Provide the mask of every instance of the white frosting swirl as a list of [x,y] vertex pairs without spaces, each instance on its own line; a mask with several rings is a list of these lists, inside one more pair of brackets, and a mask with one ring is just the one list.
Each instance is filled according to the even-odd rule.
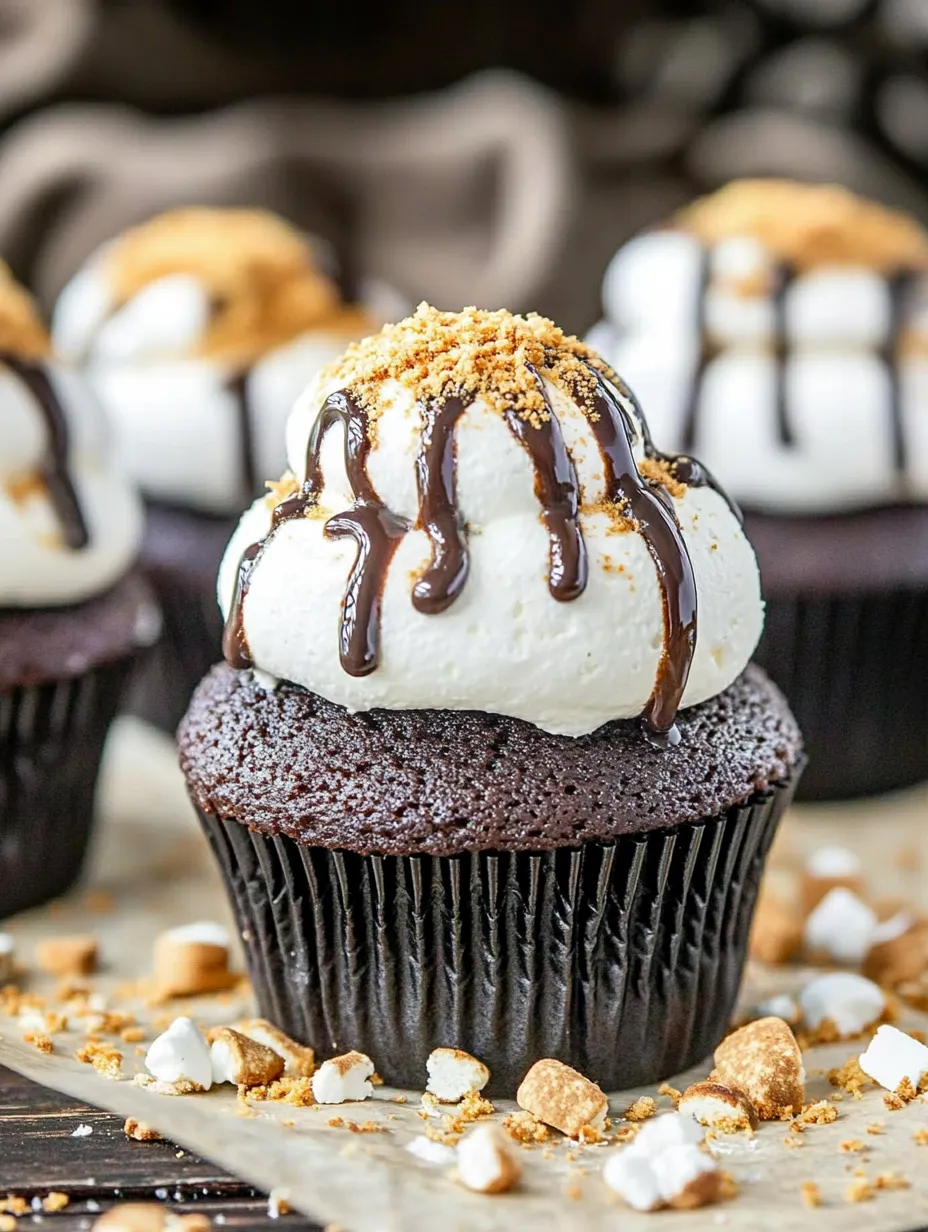
[[0,366],[0,544],[0,607],[57,606],[80,602],[107,589],[127,571],[136,556],[141,542],[142,514],[140,501],[112,459],[100,407],[79,373],[57,362],[36,361],[48,376],[64,416],[68,438],[67,470],[88,535],[86,546],[70,548],[44,478],[49,440],[47,423],[33,393],[9,366]]
[[[912,279],[903,299],[901,334],[911,342],[889,364],[882,353],[891,331],[891,298],[888,280],[870,268],[827,265],[798,274],[789,284],[783,301],[785,407],[793,439],[785,443],[777,428],[777,365],[771,345],[777,340],[773,292],[776,257],[753,237],[733,237],[716,245],[708,252],[708,281],[702,290],[703,245],[684,231],[667,230],[641,235],[619,249],[606,272],[603,289],[605,318],[587,338],[628,381],[646,409],[654,437],[664,449],[683,449],[685,420],[703,347],[699,310],[714,351],[700,379],[693,450],[737,500],[747,507],[785,513],[834,512],[888,502],[928,500],[928,274]],[[893,376],[898,384],[898,406],[907,465],[897,466],[892,426]]]
[[[654,689],[664,643],[662,592],[643,534],[595,507],[606,496],[603,460],[585,414],[571,397],[547,382],[547,391],[577,472],[582,498],[580,522],[589,560],[589,578],[584,592],[572,602],[555,602],[547,586],[549,542],[535,491],[533,463],[499,414],[478,397],[455,427],[457,502],[466,526],[470,568],[463,590],[441,615],[424,615],[412,605],[412,588],[431,558],[426,531],[414,527],[402,538],[386,574],[382,606],[380,663],[369,676],[347,675],[339,661],[339,625],[346,588],[358,549],[350,540],[327,538],[323,515],[285,521],[270,538],[252,573],[242,609],[244,630],[255,667],[273,677],[289,679],[349,709],[446,708],[500,713],[524,719],[551,732],[576,736],[593,731],[607,721],[640,715]],[[687,707],[722,692],[747,665],[762,628],[763,611],[755,556],[727,502],[712,489],[689,487],[673,505],[696,578],[699,635],[682,704]],[[415,463],[423,421],[410,389],[390,380],[381,387],[379,415],[366,471],[387,508],[415,523],[418,507]],[[226,552],[219,576],[219,601],[228,615],[242,551],[268,534],[273,509],[261,499],[244,514]],[[350,508],[353,500],[344,462],[344,434],[339,425],[326,435],[321,455],[324,483],[318,507],[327,517]],[[326,396],[340,385],[316,380],[296,404],[287,427],[289,465],[299,480],[305,476],[307,440]],[[639,463],[645,453],[639,431],[634,454]]]

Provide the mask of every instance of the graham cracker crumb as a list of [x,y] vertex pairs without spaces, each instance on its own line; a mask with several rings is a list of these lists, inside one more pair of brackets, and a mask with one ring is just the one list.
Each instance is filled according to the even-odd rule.
[[665,1082],[658,1089],[658,1095],[668,1097],[676,1110],[682,1097],[682,1092]]
[[803,1146],[804,1142],[802,1136],[786,1135],[783,1140],[785,1146],[790,1149],[797,1149]]
[[928,1127],[922,1127],[914,1132],[913,1137],[914,1142],[919,1146],[928,1145]]
[[871,1200],[875,1197],[875,1189],[873,1184],[865,1177],[854,1179],[845,1192],[845,1200],[849,1203],[859,1203]]
[[656,1101],[652,1097],[643,1096],[633,1102],[626,1110],[624,1114],[625,1119],[632,1122],[639,1122],[647,1120],[656,1115],[657,1111]]
[[83,1063],[89,1064],[105,1077],[116,1080],[121,1076],[121,1072],[123,1057],[119,1050],[110,1045],[91,1037],[74,1055],[77,1060]]
[[140,1142],[157,1141],[163,1140],[163,1136],[153,1127],[142,1121],[130,1117],[124,1122],[123,1131],[126,1137]]
[[24,1042],[31,1045],[43,1054],[50,1054],[53,1050],[53,1043],[50,1037],[46,1035],[33,1032],[27,1032],[24,1036]]
[[894,1171],[878,1174],[874,1179],[875,1188],[879,1190],[892,1190],[909,1189],[911,1185],[907,1178],[903,1175]]
[[539,1120],[531,1113],[524,1110],[520,1110],[507,1116],[502,1123],[502,1127],[512,1138],[523,1146],[539,1144],[550,1140],[551,1134],[549,1127]]
[[296,1106],[309,1107],[315,1104],[310,1078],[284,1076],[268,1084],[253,1086],[246,1089],[247,1096],[257,1101],[282,1102]]
[[857,1100],[862,1098],[861,1094],[864,1088],[873,1085],[872,1081],[860,1068],[858,1056],[854,1054],[849,1057],[843,1066],[828,1071],[828,1079],[831,1084],[850,1094]]
[[889,1093],[883,1096],[883,1102],[888,1111],[899,1111],[905,1108],[907,1102],[897,1093]]
[[42,1207],[45,1212],[50,1213],[54,1213],[62,1210],[68,1206],[70,1202],[69,1195],[63,1192],[57,1191],[51,1191],[46,1198],[42,1199]]
[[822,1196],[818,1184],[813,1181],[809,1180],[804,1182],[801,1187],[801,1196],[803,1204],[809,1208],[816,1208],[822,1206]]
[[805,1106],[802,1111],[800,1118],[804,1125],[818,1125],[832,1123],[838,1118],[838,1110],[826,1101],[822,1100]]
[[839,1151],[843,1153],[854,1153],[861,1152],[869,1148],[861,1139],[848,1139],[843,1141],[839,1145]]
[[875,1136],[881,1135],[885,1133],[885,1124],[881,1121],[871,1123],[866,1126],[866,1133]]

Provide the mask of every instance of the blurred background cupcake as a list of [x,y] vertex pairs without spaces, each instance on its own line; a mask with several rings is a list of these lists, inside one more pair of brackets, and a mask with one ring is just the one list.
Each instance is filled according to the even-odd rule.
[[113,462],[101,411],[82,376],[51,356],[48,335],[26,294],[0,266],[0,571],[0,918],[62,893],[76,879],[88,844],[99,764],[108,727],[118,708],[126,679],[139,651],[158,636],[158,614],[147,587],[133,570],[142,537],[142,504]]
[[260,210],[188,208],[162,214],[104,246],[65,287],[54,309],[53,334],[57,351],[84,368],[110,419],[122,462],[147,497],[147,517],[141,564],[157,590],[165,615],[164,639],[134,688],[134,705],[139,713],[173,732],[196,680],[218,656],[221,629],[215,598],[215,572],[237,514],[262,488],[260,476],[279,473],[283,465],[283,426],[289,406],[323,364],[383,320],[384,297],[364,308],[348,304],[336,282],[321,266],[326,254],[278,217]]
[[663,228],[645,233],[618,250],[602,286],[606,319],[590,334],[647,405],[655,438],[668,447],[697,453],[746,511],[747,528],[758,552],[768,609],[765,634],[756,656],[788,695],[806,734],[810,763],[802,790],[807,797],[842,797],[903,787],[928,776],[928,234],[909,217],[836,188],[778,181],[740,181],[689,206]]
[[223,560],[219,587],[226,618],[225,659],[200,683],[179,731],[180,765],[229,889],[261,1013],[323,1052],[376,1048],[388,1082],[413,1084],[433,1046],[469,1049],[490,1067],[497,1090],[510,1093],[538,1057],[557,1056],[614,1090],[653,1081],[706,1056],[724,1033],[740,980],[747,935],[765,855],[802,769],[802,739],[781,693],[749,661],[763,621],[756,559],[726,498],[693,463],[658,453],[639,409],[597,356],[544,318],[472,309],[446,314],[422,305],[415,315],[354,347],[308,388],[287,423],[289,473],[244,514]]

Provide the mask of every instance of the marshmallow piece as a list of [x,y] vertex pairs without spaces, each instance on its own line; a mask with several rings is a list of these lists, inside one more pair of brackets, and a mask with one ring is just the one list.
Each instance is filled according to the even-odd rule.
[[721,1195],[721,1176],[716,1163],[712,1158],[693,1144],[682,1144],[668,1148],[650,1160],[662,1200],[675,1209],[693,1209],[717,1201]]
[[812,1031],[817,1030],[826,1020],[831,1021],[844,1039],[859,1034],[879,1019],[886,1009],[886,999],[881,989],[872,981],[856,974],[844,972],[832,972],[814,979],[800,991],[799,1000],[805,1023]]
[[796,954],[802,942],[802,923],[794,908],[767,890],[762,890],[756,908],[749,941],[749,952],[752,959],[771,965],[779,965],[787,962]]
[[70,976],[91,974],[97,966],[99,948],[97,939],[89,935],[73,935],[50,938],[38,944],[36,951],[36,964],[43,972],[57,976]]
[[318,1104],[334,1104],[365,1100],[373,1094],[373,1086],[369,1080],[374,1072],[374,1065],[369,1057],[357,1051],[352,1051],[323,1062],[312,1078],[312,1093]]
[[316,1069],[314,1051],[310,1046],[301,1045],[268,1020],[263,1018],[254,1018],[241,1021],[235,1025],[235,1029],[240,1033],[278,1054],[285,1062],[284,1072],[287,1076],[300,1077],[311,1077]]
[[13,977],[15,970],[15,944],[13,936],[7,933],[0,933],[0,982],[6,982]]
[[505,1133],[496,1124],[486,1123],[476,1127],[459,1142],[457,1149],[457,1171],[459,1180],[470,1190],[486,1194],[502,1193],[512,1188],[521,1176],[522,1166]]
[[800,893],[805,914],[809,914],[832,889],[844,888],[860,896],[864,887],[861,862],[858,856],[847,848],[836,845],[827,845],[814,850],[807,859],[800,884]]
[[534,1064],[523,1079],[516,1096],[517,1102],[521,1108],[532,1113],[537,1119],[559,1130],[569,1137],[578,1137],[582,1129],[589,1127],[598,1132],[603,1129],[608,1109],[608,1099],[597,1085],[572,1068],[554,1059],[543,1059]]
[[864,960],[863,974],[885,987],[895,988],[899,984],[918,979],[928,968],[928,923],[914,919],[901,912],[889,920],[878,924],[873,935],[871,947]]
[[162,999],[219,991],[230,988],[239,978],[229,970],[229,939],[227,930],[215,922],[203,921],[164,931],[156,938],[153,957],[155,990],[158,997]]
[[895,1092],[906,1079],[917,1092],[922,1079],[928,1072],[928,1047],[893,1026],[884,1025],[879,1028],[865,1051],[858,1059],[862,1071],[883,1087]]
[[790,994],[777,994],[760,1003],[757,1007],[757,1017],[775,1017],[783,1019],[791,1026],[797,1025],[801,1018],[801,1011],[795,999]]
[[284,1058],[272,1049],[261,1044],[229,1027],[221,1027],[210,1033],[210,1053],[213,1082],[217,1084],[228,1083],[247,1086],[264,1085],[280,1077],[284,1070]]
[[705,1134],[692,1117],[673,1112],[659,1115],[644,1122],[635,1138],[625,1149],[624,1154],[632,1153],[651,1156],[678,1145],[701,1145],[705,1139]]
[[168,1029],[154,1040],[145,1056],[145,1065],[150,1074],[159,1081],[167,1084],[187,1082],[202,1090],[208,1090],[212,1084],[212,1068],[209,1046],[193,1021],[188,1017],[177,1017]]
[[876,913],[852,891],[840,886],[828,891],[805,921],[804,940],[807,950],[826,954],[840,963],[858,964],[862,962],[870,947],[877,921]]
[[178,1215],[157,1203],[122,1203],[113,1207],[98,1218],[92,1226],[94,1232],[211,1232],[211,1223],[205,1214]]
[[453,1164],[455,1160],[455,1151],[450,1147],[442,1143],[430,1139],[423,1135],[418,1135],[407,1144],[405,1149],[411,1154],[427,1163],[445,1165]]
[[622,1198],[632,1209],[643,1212],[657,1211],[663,1204],[659,1183],[650,1158],[644,1154],[635,1154],[627,1149],[610,1156],[603,1168],[603,1177],[605,1184]]
[[456,1103],[471,1091],[481,1091],[490,1079],[490,1072],[484,1064],[470,1054],[461,1050],[448,1048],[436,1048],[428,1057],[426,1065],[429,1076],[426,1090],[442,1102]]
[[202,339],[210,320],[209,295],[205,286],[192,274],[176,273],[154,280],[142,288],[102,325],[97,335],[93,349],[94,359],[112,362],[122,362],[167,355],[181,355],[191,352]]
[[693,1084],[683,1094],[678,1106],[678,1112],[684,1116],[690,1116],[701,1125],[714,1128],[726,1133],[751,1132],[758,1126],[757,1113],[750,1101],[742,1092],[720,1083],[708,1081]]
[[751,1102],[761,1120],[774,1120],[798,1114],[804,1102],[805,1073],[798,1044],[788,1024],[774,1016],[747,1024],[729,1035],[717,1048],[714,1057],[716,1069],[711,1079],[743,1092]]

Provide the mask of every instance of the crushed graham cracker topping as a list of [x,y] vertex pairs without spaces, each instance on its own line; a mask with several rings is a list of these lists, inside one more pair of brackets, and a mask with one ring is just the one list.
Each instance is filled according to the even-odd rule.
[[816,185],[776,179],[745,179],[730,183],[716,192],[698,199],[678,213],[673,222],[710,245],[735,237],[752,237],[796,268],[804,270],[825,265],[856,265],[888,273],[903,268],[928,269],[928,233],[910,216],[856,195],[841,186],[830,184]]
[[175,274],[192,274],[205,288],[214,306],[210,321],[197,353],[243,361],[251,360],[309,330],[331,332],[348,339],[359,336],[375,326],[363,309],[344,305],[334,282],[319,268],[309,245],[297,229],[272,213],[258,209],[188,207],[167,211],[124,233],[103,258],[104,274],[120,306],[150,283]]
[[364,406],[371,421],[376,421],[383,381],[396,380],[421,400],[438,399],[452,395],[480,397],[499,414],[511,409],[535,427],[551,418],[532,368],[560,388],[592,391],[595,385],[588,364],[615,382],[615,375],[593,350],[545,318],[533,313],[523,317],[504,310],[490,311],[469,307],[460,312],[442,312],[422,302],[413,315],[349,347],[344,356],[324,370],[323,379],[347,387]]
[[50,348],[49,336],[31,296],[13,277],[11,272],[4,262],[0,261],[0,353],[7,352],[21,359],[32,360],[43,358],[48,355]]

